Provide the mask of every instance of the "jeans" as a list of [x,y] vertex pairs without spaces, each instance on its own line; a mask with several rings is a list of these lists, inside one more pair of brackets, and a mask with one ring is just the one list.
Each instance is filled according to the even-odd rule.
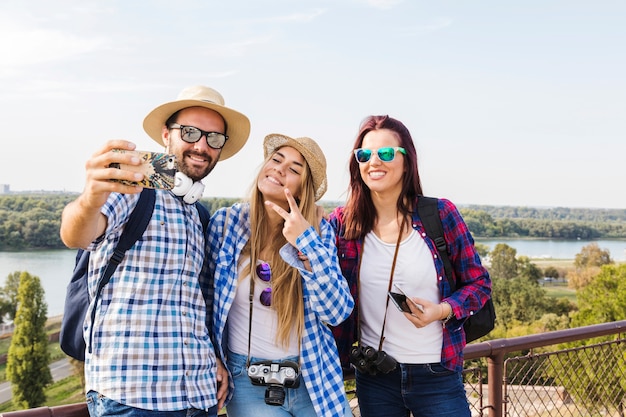
[[[248,417],[252,416],[275,417],[286,417],[290,416],[303,417],[317,417],[306,387],[300,375],[299,388],[282,388],[286,392],[283,406],[267,405],[265,401],[266,386],[252,385],[246,367],[247,356],[228,352],[227,365],[231,373],[235,387],[233,398],[226,407],[228,417]],[[346,403],[346,416],[352,416],[348,403]],[[253,357],[249,359],[253,363],[265,359]],[[288,360],[292,360],[297,362],[297,358],[284,358]]]
[[124,417],[217,417],[218,410],[216,405],[207,410],[194,409],[190,409],[175,411],[162,411],[141,409],[122,404],[101,395],[94,391],[89,391],[86,396],[89,413],[91,417],[119,416]]
[[408,417],[410,412],[415,417],[469,417],[470,413],[461,373],[451,371],[437,364],[399,364],[395,370],[387,374],[370,375],[356,371],[356,387],[361,417]]

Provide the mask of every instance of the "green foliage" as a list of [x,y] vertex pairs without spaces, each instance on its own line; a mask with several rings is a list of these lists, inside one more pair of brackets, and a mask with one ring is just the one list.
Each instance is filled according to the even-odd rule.
[[488,256],[489,252],[489,246],[485,245],[487,244],[479,243],[475,243],[475,248],[481,259],[485,259]]
[[543,274],[545,277],[549,277],[554,279],[558,279],[560,274],[557,268],[553,266],[547,266],[544,270]]
[[31,275],[27,272],[21,272],[17,299],[18,303],[15,318],[15,327],[8,353],[6,372],[7,378],[12,384],[13,401],[16,405],[26,408],[33,408],[45,404],[44,388],[52,382],[52,378],[49,367],[48,336],[45,328],[47,317],[47,306],[44,296],[44,291],[38,277]]
[[59,236],[61,213],[67,203],[76,198],[76,194],[12,194],[0,196],[0,250],[18,250],[43,248],[56,249],[65,247]]
[[530,282],[536,284],[543,276],[541,269],[535,264],[531,262],[527,256],[521,256],[517,258],[517,268],[519,276],[526,279]]
[[592,243],[587,245],[582,248],[580,253],[575,256],[574,265],[578,268],[592,267],[593,266],[600,267],[604,265],[610,264],[614,263],[610,256],[610,251],[605,249],[600,249],[598,243]]
[[491,265],[489,268],[490,275],[494,278],[510,279],[518,275],[518,263],[516,257],[517,250],[503,243],[498,243],[490,253]]
[[[575,306],[565,299],[556,301],[547,295],[546,291],[535,283],[522,276],[518,276],[510,279],[498,278],[492,278],[493,298],[497,316],[497,322],[504,330],[505,337],[517,336],[529,333],[515,334],[509,332],[517,326],[525,326],[542,319],[547,315],[552,314],[558,317],[567,317],[570,311],[574,310]],[[551,323],[545,322],[546,326]]]
[[206,206],[210,213],[212,213],[218,209],[222,207],[228,207],[233,205],[234,203],[242,201],[242,199],[238,198],[204,198],[200,200],[202,204]]
[[[602,410],[608,405],[619,409],[626,394],[626,383],[615,370],[619,369],[623,374],[626,368],[626,362],[621,349],[610,349],[606,343],[612,341],[612,337],[609,336],[563,344],[562,348],[568,348],[571,355],[564,359],[562,358],[548,370],[558,385],[562,385],[574,397],[588,408]],[[609,264],[601,267],[597,273],[592,274],[586,284],[577,291],[579,311],[573,313],[571,327],[579,327],[601,323],[617,321],[626,319],[626,264],[616,265]],[[604,343],[588,350],[589,354],[583,355],[575,353],[579,347],[599,342]],[[597,270],[598,266],[586,266],[584,271]],[[586,258],[584,249],[580,258]],[[612,353],[616,356],[610,358],[606,356]]]
[[567,274],[568,284],[571,288],[578,289],[586,287],[595,277],[599,272],[601,266],[611,264],[613,263],[608,250],[604,249],[600,249],[597,243],[593,243],[583,247],[580,253],[576,254],[574,262],[575,269]]
[[626,264],[618,265],[606,265],[601,268],[599,273],[593,278],[589,284],[577,291],[579,311],[573,318],[573,323],[575,327],[622,320],[626,320]]
[[470,205],[459,209],[473,235],[477,237],[487,238],[500,237],[519,237],[565,239],[626,238],[626,210],[612,209],[592,209],[550,208],[543,209],[528,207],[489,206]]
[[522,219],[533,219],[549,221],[558,221],[581,222],[602,223],[606,222],[611,224],[620,223],[626,223],[626,209],[596,209],[574,208],[561,207],[551,208],[524,207],[510,206],[496,206],[474,205],[464,206],[464,210],[471,210],[479,212],[484,212],[495,219],[509,218],[513,220]]
[[4,286],[0,288],[0,323],[4,323],[6,319],[9,321],[14,320],[18,303],[17,302],[20,279],[21,272],[19,270],[8,275]]

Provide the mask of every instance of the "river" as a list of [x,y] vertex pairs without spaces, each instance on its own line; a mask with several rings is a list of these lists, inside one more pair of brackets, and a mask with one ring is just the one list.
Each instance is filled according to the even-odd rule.
[[491,251],[497,243],[504,243],[517,250],[517,255],[527,256],[530,258],[551,259],[574,259],[576,254],[580,253],[582,248],[592,243],[597,243],[600,249],[609,251],[613,260],[617,262],[626,262],[626,240],[597,240],[593,241],[585,240],[559,240],[537,239],[476,239],[476,242],[487,245]]
[[[4,285],[8,274],[18,271],[26,271],[39,277],[45,292],[48,305],[48,317],[62,315],[65,295],[65,290],[73,269],[76,251],[72,250],[51,250],[49,251],[6,252],[0,252],[0,285]],[[491,251],[497,243],[505,243],[517,250],[517,254],[535,258],[574,259],[576,254],[584,247],[593,241],[575,240],[571,241],[555,240],[491,239],[477,239],[477,242],[487,245]],[[608,250],[615,261],[620,262],[626,262],[626,240],[599,240],[595,241],[600,248]]]

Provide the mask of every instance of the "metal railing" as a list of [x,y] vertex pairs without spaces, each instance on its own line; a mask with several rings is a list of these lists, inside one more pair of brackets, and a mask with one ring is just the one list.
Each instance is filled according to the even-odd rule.
[[[492,340],[465,346],[466,367],[464,375],[473,416],[506,417],[597,416],[625,416],[626,408],[626,334],[626,320],[513,338]],[[487,396],[484,396],[483,379],[480,372],[481,368],[471,360],[487,360]],[[589,342],[583,346],[557,346],[582,340]],[[594,342],[590,340],[604,336],[615,336]],[[552,351],[545,347],[556,347]],[[509,355],[520,352],[519,356]]]
[[[464,351],[466,366],[463,372],[467,394],[473,416],[505,417],[577,417],[581,416],[626,417],[626,320],[506,339],[498,339],[467,345]],[[0,414],[7,417],[88,417],[86,403],[80,403],[71,405],[18,411]],[[356,417],[360,415],[357,404],[352,411]],[[586,341],[579,346],[568,345],[579,341]],[[347,375],[346,380],[353,379],[353,375]]]

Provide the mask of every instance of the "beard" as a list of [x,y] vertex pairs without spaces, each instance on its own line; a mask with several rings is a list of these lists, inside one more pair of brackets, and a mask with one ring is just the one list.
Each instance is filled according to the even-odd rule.
[[[194,181],[200,181],[206,177],[214,168],[217,162],[217,159],[213,159],[209,154],[188,151],[182,153],[182,158],[178,158],[178,170],[183,173]],[[193,166],[187,163],[185,157],[189,156],[192,155],[200,157],[207,161],[207,165],[204,169]]]

